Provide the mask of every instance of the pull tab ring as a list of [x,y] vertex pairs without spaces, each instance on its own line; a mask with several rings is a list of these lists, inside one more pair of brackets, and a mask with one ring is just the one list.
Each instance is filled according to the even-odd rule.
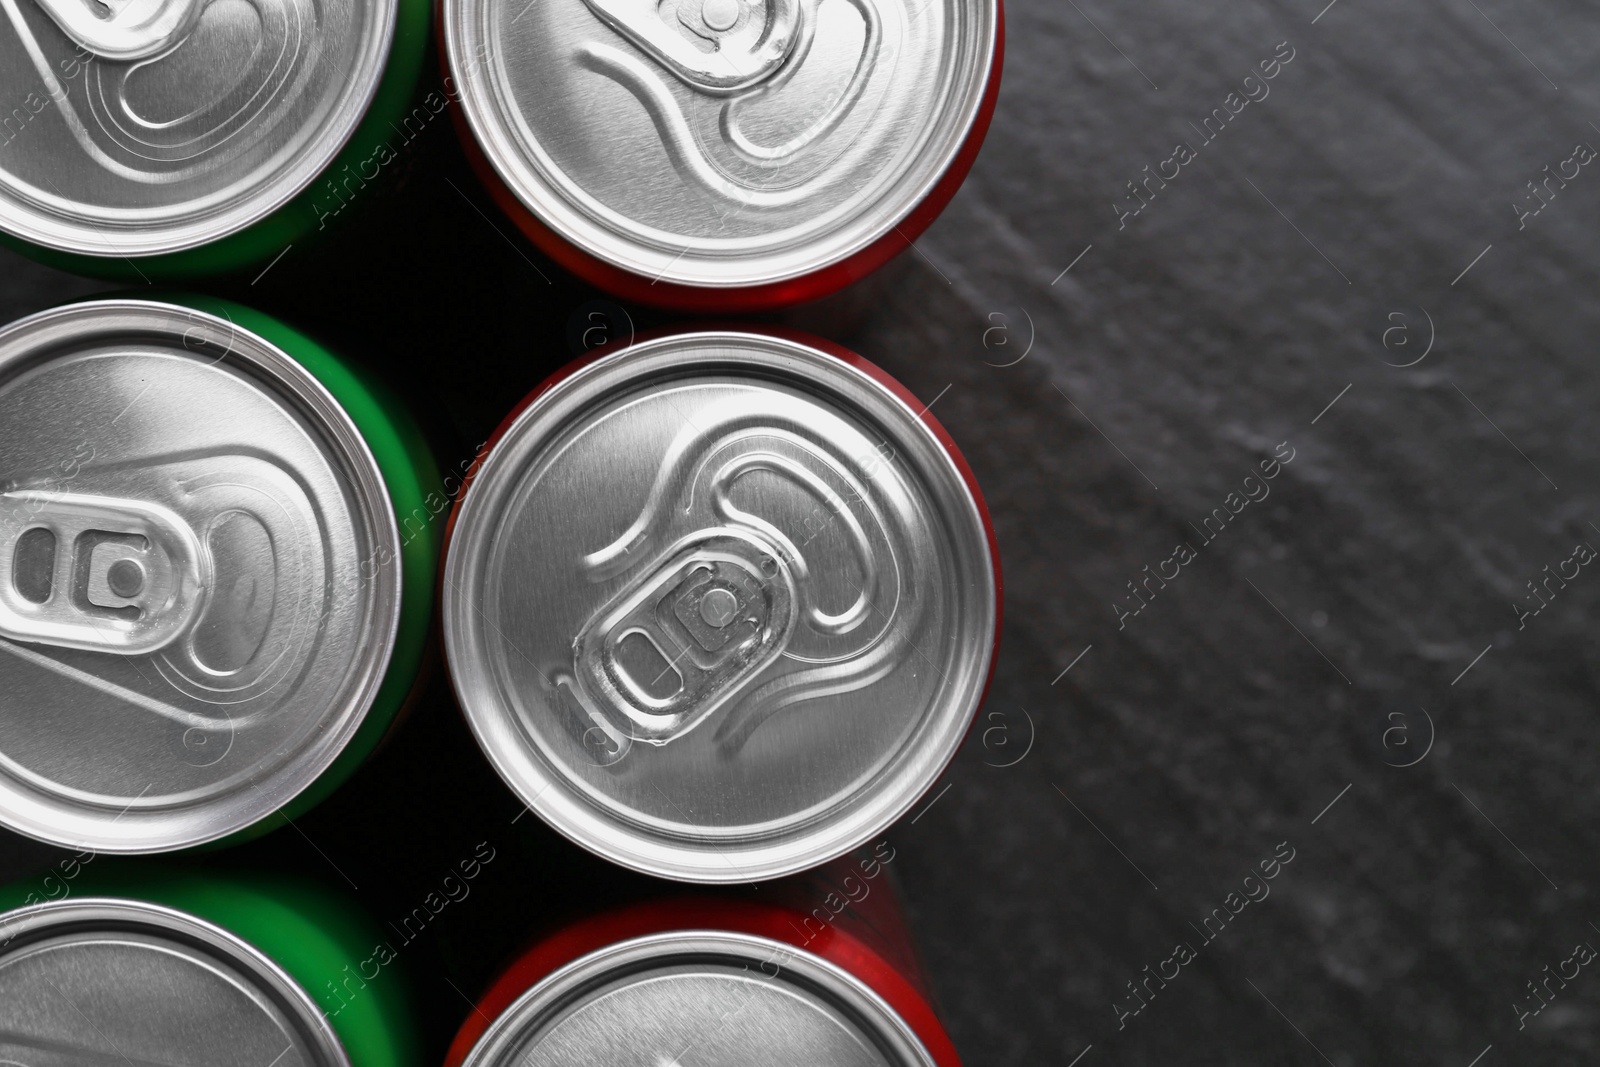
[[814,40],[815,20],[807,20],[803,42],[796,48],[793,60],[779,75],[749,94],[727,102],[722,109],[720,127],[726,140],[749,158],[766,162],[781,161],[797,153],[835,129],[857,104],[876,68],[883,41],[883,27],[873,0],[849,0],[862,17],[865,29],[861,55],[849,84],[825,115],[805,130],[783,143],[772,146],[760,145],[749,138],[741,128],[740,115],[746,107],[784,86],[803,66]]
[[[752,17],[737,17],[743,4],[720,5],[716,16],[708,18],[707,29],[722,31],[710,39],[715,48],[704,52],[660,18],[655,0],[584,0],[593,12],[603,21],[692,87],[714,94],[727,94],[742,91],[773,76],[787,61],[801,35],[801,0],[766,0],[767,18],[760,26]],[[734,21],[725,23],[728,14],[734,14]]]
[[34,0],[68,37],[100,58],[120,62],[129,62],[154,56],[173,48],[186,37],[198,20],[203,7],[201,0],[103,0],[103,6],[110,9],[110,17],[100,18],[91,8],[89,0]]

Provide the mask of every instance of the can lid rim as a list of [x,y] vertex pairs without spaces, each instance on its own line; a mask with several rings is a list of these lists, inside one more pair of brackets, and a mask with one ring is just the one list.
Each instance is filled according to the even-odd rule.
[[185,948],[225,960],[272,998],[297,1025],[322,1067],[351,1067],[349,1056],[327,1017],[304,988],[263,951],[220,925],[180,909],[147,901],[113,896],[85,896],[30,905],[0,914],[0,960],[15,949],[39,941],[77,933],[89,934],[143,929]]
[[935,1060],[906,1021],[870,986],[843,968],[804,949],[759,935],[712,929],[684,929],[622,940],[580,957],[539,980],[493,1020],[467,1055],[461,1067],[504,1067],[522,1054],[533,1031],[557,1020],[558,1015],[583,1002],[587,996],[675,963],[719,963],[748,971],[753,963],[756,977],[785,982],[788,989],[803,994],[811,1004],[849,1022],[862,1031],[891,1062],[904,1067],[935,1067]]

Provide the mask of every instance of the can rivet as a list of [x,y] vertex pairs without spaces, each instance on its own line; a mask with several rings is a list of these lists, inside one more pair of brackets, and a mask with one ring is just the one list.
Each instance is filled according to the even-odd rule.
[[720,629],[725,627],[732,621],[738,610],[738,600],[731,591],[721,588],[714,588],[706,593],[700,602],[699,609],[700,616],[708,625]]
[[702,21],[712,30],[720,32],[733,28],[738,19],[740,9],[738,0],[705,0],[702,9]]
[[130,599],[137,596],[142,591],[144,584],[144,571],[137,561],[127,558],[121,558],[112,563],[107,572],[107,583],[112,593],[123,599]]

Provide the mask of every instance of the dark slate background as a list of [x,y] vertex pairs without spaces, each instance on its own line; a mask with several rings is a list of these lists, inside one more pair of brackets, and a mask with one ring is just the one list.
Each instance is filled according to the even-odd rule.
[[[1600,539],[1594,421],[1600,168],[1587,167],[1521,230],[1514,203],[1533,204],[1526,184],[1600,138],[1600,9],[1579,0],[1335,0],[1243,0],[1225,5],[1159,0],[1013,0],[1005,88],[985,152],[960,197],[911,254],[844,297],[785,317],[858,349],[927,399],[971,459],[994,514],[1008,583],[1004,645],[987,712],[928,810],[892,829],[893,865],[952,1035],[969,1064],[1591,1064],[1600,1061],[1600,976],[1583,969],[1535,1017],[1529,984],[1599,937],[1594,727],[1599,663],[1591,623],[1600,581],[1588,568],[1521,629],[1514,607],[1531,579]],[[594,297],[525,245],[478,191],[442,120],[331,245],[292,249],[264,276],[211,287],[274,312],[387,371],[427,422],[446,464],[468,457],[513,401],[572,354],[568,327]],[[480,840],[498,848],[477,889],[408,953],[423,985],[433,1055],[518,932],[657,887],[606,868],[527,820],[480,757],[440,681],[395,743],[337,797],[287,830],[215,862],[287,866],[351,884],[380,919],[405,914]],[[0,318],[101,289],[0,252]],[[1192,528],[1284,442],[1295,458],[1211,545]],[[1210,144],[1193,129],[1283,43],[1295,58]],[[1117,622],[1129,582],[1187,538],[1199,555],[1136,616]],[[1262,859],[1295,857],[1213,942],[1196,929]],[[1198,155],[1121,229],[1114,204],[1182,140]],[[1183,940],[1199,954],[1136,1015],[1128,985]],[[37,877],[54,853],[4,836],[0,874]],[[669,320],[634,308],[640,328]]]

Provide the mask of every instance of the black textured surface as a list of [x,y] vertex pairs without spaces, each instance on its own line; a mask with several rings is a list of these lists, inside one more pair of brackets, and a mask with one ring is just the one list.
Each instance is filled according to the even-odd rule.
[[[1014,0],[1005,88],[987,148],[966,188],[916,250],[844,298],[789,316],[873,358],[929,402],[964,449],[989,497],[1007,573],[1006,638],[987,712],[929,809],[891,831],[902,887],[953,1037],[969,1064],[1582,1064],[1600,1062],[1600,979],[1591,966],[1532,992],[1584,942],[1597,945],[1594,614],[1600,578],[1584,567],[1537,616],[1517,617],[1531,581],[1600,539],[1595,483],[1600,169],[1585,165],[1523,229],[1513,204],[1535,205],[1527,184],[1600,140],[1600,10],[1575,0],[1537,5],[1500,0],[1252,0],[1235,4]],[[589,294],[519,242],[480,193],[440,123],[395,192],[319,250],[292,249],[262,279],[219,286],[383,367],[427,420],[446,462],[467,457],[515,399],[568,357],[567,326]],[[379,917],[404,914],[481,839],[502,855],[416,951],[432,1040],[442,1047],[472,991],[527,923],[651,891],[531,826],[479,756],[437,680],[415,720],[350,786],[299,824],[216,862],[279,864],[351,881]],[[0,252],[0,319],[98,289]],[[1188,542],[1195,556],[1134,616],[1127,586]],[[1236,109],[1252,68],[1294,54],[1210,142],[1198,128],[1214,108]],[[1126,183],[1160,167],[1183,141],[1194,154],[1135,216]],[[3,837],[0,874],[37,877],[51,850]],[[1164,966],[1180,942],[1196,957],[1142,1003],[1127,986]],[[1255,864],[1292,851],[1270,883],[1244,881]],[[1245,479],[1276,451],[1293,457],[1270,482]],[[1241,907],[1214,940],[1201,931],[1205,916]],[[1220,507],[1229,521],[1209,543],[1196,525]]]

